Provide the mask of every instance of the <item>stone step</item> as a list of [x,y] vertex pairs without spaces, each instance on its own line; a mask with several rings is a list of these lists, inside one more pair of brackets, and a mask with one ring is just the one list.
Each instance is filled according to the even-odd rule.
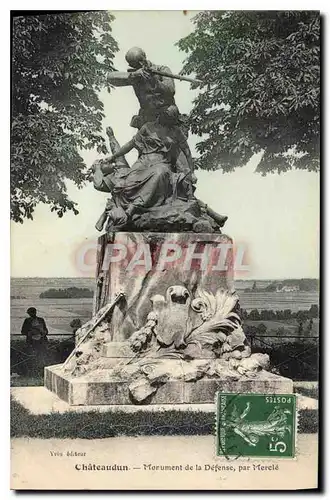
[[[20,404],[32,415],[44,416],[56,414],[60,416],[67,413],[90,413],[94,414],[105,413],[109,414],[109,422],[111,425],[111,415],[120,412],[134,414],[141,411],[147,414],[153,413],[153,414],[169,412],[169,418],[173,416],[173,412],[178,412],[182,415],[181,420],[196,412],[205,416],[205,422],[209,422],[209,415],[215,412],[215,403],[197,404],[161,404],[137,406],[135,405],[85,405],[73,406],[62,400],[55,394],[42,387],[16,387],[11,389],[11,395],[14,400]],[[317,432],[318,426],[318,401],[314,399],[305,397],[298,394],[297,401],[297,405],[299,412],[299,416],[298,433],[313,433]]]

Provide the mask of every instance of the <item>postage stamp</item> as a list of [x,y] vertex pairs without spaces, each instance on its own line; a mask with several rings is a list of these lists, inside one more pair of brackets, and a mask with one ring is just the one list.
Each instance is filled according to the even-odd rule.
[[216,398],[216,450],[217,456],[238,457],[295,457],[296,411],[296,396],[291,394],[283,394],[271,395],[247,393],[243,394],[225,393],[218,392]]

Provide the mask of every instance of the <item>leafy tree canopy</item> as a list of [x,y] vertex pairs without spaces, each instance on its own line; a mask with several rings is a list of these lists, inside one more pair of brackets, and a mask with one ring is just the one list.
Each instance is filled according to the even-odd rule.
[[114,18],[106,11],[96,12],[55,14],[36,16],[13,16],[12,75],[11,207],[11,218],[17,222],[23,222],[25,217],[32,219],[35,206],[40,202],[48,204],[61,217],[63,213],[70,210],[77,214],[76,204],[68,197],[66,190],[66,181],[71,180],[80,188],[88,177],[84,162],[78,150],[96,148],[100,152],[106,152],[105,141],[101,135],[103,112],[103,105],[98,96],[98,92],[106,85],[106,73],[114,69],[112,64],[115,53],[118,49],[117,44],[111,34],[111,24]]
[[188,54],[183,70],[184,73],[194,73],[203,82],[200,86],[201,92],[195,100],[191,118],[191,131],[204,138],[197,146],[199,154],[198,166],[210,170],[221,168],[226,171],[245,165],[255,153],[264,153],[256,170],[264,175],[269,172],[284,172],[292,168],[314,171],[319,169],[320,83],[320,22],[319,13],[314,11],[204,11],[194,18],[195,30],[177,43],[179,48]]

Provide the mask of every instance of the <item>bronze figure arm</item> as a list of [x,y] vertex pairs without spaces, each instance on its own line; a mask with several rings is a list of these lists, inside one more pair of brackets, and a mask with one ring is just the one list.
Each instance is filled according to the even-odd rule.
[[114,71],[116,72],[112,72],[108,73],[107,78],[108,82],[113,85],[117,87],[126,86],[130,86],[132,85],[132,81],[130,77],[130,74],[126,72],[122,72]]

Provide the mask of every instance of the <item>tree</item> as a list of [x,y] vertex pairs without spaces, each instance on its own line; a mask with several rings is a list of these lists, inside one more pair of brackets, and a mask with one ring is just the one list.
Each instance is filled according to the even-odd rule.
[[310,318],[318,318],[319,316],[319,308],[317,304],[312,304],[308,312]]
[[277,310],[275,313],[276,319],[279,320],[283,320],[284,318],[284,314],[283,310]]
[[292,318],[292,313],[291,309],[285,309],[284,312],[283,316],[284,320],[288,320]]
[[252,337],[256,336],[258,332],[258,328],[256,326],[252,325],[246,325],[245,329],[246,335],[246,336],[251,337]]
[[298,310],[296,314],[296,319],[298,323],[300,322],[304,323],[308,318],[309,316],[309,312],[305,310]]
[[265,336],[265,335],[267,331],[267,327],[264,323],[260,323],[257,328],[258,335]]
[[87,288],[70,287],[63,289],[56,289],[52,288],[40,293],[39,297],[43,299],[44,298],[63,298],[67,299],[72,298],[89,298],[93,297],[93,291]]
[[268,319],[270,320],[274,320],[276,319],[276,315],[275,311],[271,309],[272,310],[268,310],[268,315],[269,313]]
[[303,322],[304,321],[300,320],[298,322],[298,328],[297,332],[299,336],[300,335],[303,333]]
[[269,284],[265,289],[266,292],[274,292],[276,291],[278,286],[277,284],[273,282],[274,283]]
[[246,310],[247,309],[241,309],[241,313],[240,314],[241,318],[243,321],[247,319],[248,318],[248,314]]
[[47,204],[61,217],[68,209],[77,214],[76,203],[67,196],[66,180],[73,181],[80,189],[89,176],[79,150],[97,148],[98,152],[106,153],[105,139],[101,136],[103,113],[103,105],[98,96],[98,92],[106,85],[106,76],[108,71],[113,69],[112,61],[118,46],[111,34],[111,23],[114,18],[105,11],[79,13],[51,14],[36,16],[13,16],[12,73],[12,125],[11,148],[11,218],[17,222],[23,222],[25,217],[32,219],[35,206],[40,202]]
[[310,318],[310,319],[307,326],[307,333],[311,333],[313,328],[313,318]]
[[261,320],[265,320],[266,321],[271,319],[270,316],[270,311],[268,310],[261,310],[260,314],[260,318]]
[[200,136],[207,135],[196,147],[201,156],[197,161],[197,166],[209,170],[222,169],[226,172],[245,165],[255,153],[264,153],[256,170],[264,175],[269,172],[283,172],[293,168],[315,171],[319,169],[319,144],[320,52],[320,17],[317,11],[203,11],[194,18],[195,30],[177,43],[179,48],[188,54],[182,73],[194,73],[203,83],[198,84],[201,90],[194,102],[194,107],[190,117],[191,131]]
[[252,309],[249,314],[248,319],[255,321],[259,321],[260,319],[260,314],[258,310],[256,309]]

